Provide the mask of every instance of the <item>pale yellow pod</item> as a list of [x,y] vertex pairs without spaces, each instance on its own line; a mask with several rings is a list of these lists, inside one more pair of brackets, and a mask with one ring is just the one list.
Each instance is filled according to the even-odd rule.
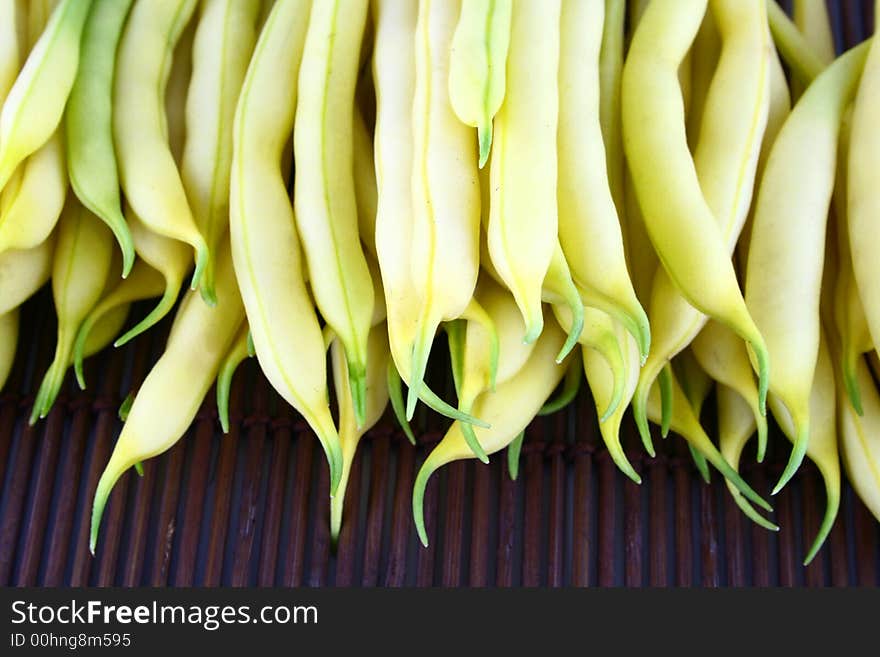
[[0,314],[5,314],[24,302],[47,282],[51,274],[52,262],[56,239],[55,232],[48,239],[32,249],[22,250],[11,250],[0,254]]
[[[476,415],[487,419],[492,427],[475,429],[476,436],[488,455],[503,449],[517,437],[535,417],[564,375],[566,368],[555,363],[554,357],[561,347],[565,339],[565,334],[552,318],[548,318],[545,329],[537,340],[533,352],[518,373],[494,391],[488,391],[479,396],[474,405]],[[427,546],[427,540],[422,509],[425,489],[430,476],[442,466],[456,460],[476,458],[461,431],[459,423],[454,422],[443,439],[427,457],[417,475],[413,492],[413,508],[416,527],[422,543]]]
[[[722,383],[716,386],[716,396],[718,411],[718,442],[722,456],[738,471],[742,453],[748,441],[755,433],[757,427],[754,412],[740,394]],[[746,516],[758,525],[772,531],[778,531],[779,527],[762,516],[729,480],[725,480],[727,487],[736,504]]]
[[[358,228],[361,241],[369,257],[367,261],[377,259],[376,230],[378,198],[372,139],[360,108],[356,106],[354,111],[353,134],[353,163],[356,203],[358,215]],[[376,298],[375,303],[379,304],[380,300]]]
[[168,120],[164,103],[175,47],[188,24],[197,3],[193,0],[139,0],[133,6],[119,44],[113,94],[113,129],[121,185],[128,203],[147,226],[160,235],[187,243],[193,250],[196,265],[191,285],[195,289],[199,284],[209,256],[208,247],[194,220],[175,159],[169,144]]
[[59,224],[58,239],[53,257],[52,276],[52,289],[55,310],[58,322],[56,346],[53,360],[44,376],[36,396],[30,419],[32,425],[40,418],[46,417],[60,390],[66,372],[72,361],[72,353],[77,333],[83,320],[102,294],[109,275],[114,251],[112,234],[105,223],[79,203],[72,195],[66,205]]
[[[794,0],[792,6],[792,19],[805,40],[809,44],[814,55],[826,66],[835,59],[835,51],[834,36],[826,3],[813,0]],[[805,85],[799,78],[794,78],[792,82],[793,97],[797,98],[802,94]]]
[[0,253],[9,249],[27,249],[35,247],[47,238],[55,226],[61,213],[68,190],[68,181],[62,132],[60,128],[47,142],[23,162],[12,181],[3,191],[2,214],[0,218]]
[[600,54],[604,21],[604,1],[565,0],[562,4],[559,79],[558,158],[558,220],[559,240],[575,282],[586,292],[585,301],[596,306],[624,325],[639,342],[641,352],[646,358],[650,347],[650,329],[647,315],[638,300],[628,272],[619,219],[609,183],[600,117]]
[[[790,479],[806,452],[810,434],[810,396],[819,348],[820,319],[819,306],[825,251],[826,224],[836,173],[837,153],[841,121],[845,110],[855,95],[868,51],[867,42],[841,56],[810,85],[785,122],[770,153],[758,194],[751,237],[745,283],[747,305],[765,338],[773,365],[770,377],[770,389],[789,411],[797,429],[798,439],[776,491]],[[850,159],[850,172],[857,168]],[[853,146],[858,141],[853,133]]]
[[880,168],[880,133],[877,129],[877,117],[880,110],[880,47],[876,38],[871,38],[869,51],[853,107],[851,137],[848,161],[847,196],[848,228],[853,267],[860,297],[875,349],[880,349],[880,260],[877,256],[880,244],[880,202],[875,175]]
[[353,110],[360,52],[369,0],[347,2],[328,0],[313,3],[299,69],[296,114],[293,131],[296,174],[294,189],[295,217],[306,261],[311,289],[321,315],[345,346],[356,416],[361,422],[364,418],[367,345],[374,298],[366,261],[357,231],[358,222],[353,173]]
[[15,359],[19,333],[19,308],[17,307],[0,316],[0,391],[2,391],[11,372]]
[[460,317],[470,303],[479,271],[480,194],[476,153],[473,148],[472,131],[455,116],[448,94],[450,47],[459,13],[460,1],[426,0],[420,4],[416,33],[416,71],[413,110],[413,137],[412,202],[413,220],[411,268],[415,290],[419,303],[407,402],[407,420],[412,418],[424,376],[434,336],[440,324]]
[[20,70],[20,57],[19,52],[20,48],[18,27],[19,15],[23,8],[16,0],[0,0],[0,108],[5,100]]
[[137,463],[164,452],[176,443],[191,424],[215,378],[221,362],[244,319],[244,312],[238,292],[228,243],[224,241],[218,254],[217,286],[219,302],[211,308],[195,291],[190,291],[178,309],[164,352],[149,373],[138,391],[113,451],[97,485],[92,511],[90,549],[94,552],[103,509],[115,483],[124,472]]
[[[186,103],[186,137],[181,166],[181,177],[196,224],[205,238],[211,253],[228,229],[229,203],[229,184],[232,154],[233,118],[238,98],[257,35],[256,28],[261,3],[256,0],[206,0],[202,4],[195,32],[192,50],[192,75],[188,88]],[[214,258],[209,256],[204,275],[206,298],[217,300],[214,291]]]
[[488,158],[492,140],[492,120],[504,100],[507,56],[511,29],[512,0],[461,0],[461,8],[451,45],[451,52],[448,82],[448,93],[455,113],[464,124],[477,128],[479,148],[479,168],[483,167]]
[[494,267],[513,294],[524,318],[526,327],[525,341],[535,341],[543,328],[542,286],[556,248],[558,227],[557,174],[558,80],[561,2],[557,0],[520,0],[514,4],[508,58],[505,100],[494,122],[494,144],[491,157],[491,198],[487,232],[488,248]]
[[699,30],[695,38],[691,51],[691,101],[686,117],[688,143],[693,150],[697,148],[706,98],[719,61],[721,49],[721,39],[710,4],[705,14]]
[[[810,396],[810,421],[811,433],[806,452],[808,457],[813,461],[822,475],[826,491],[826,511],[818,533],[804,560],[805,565],[811,561],[828,536],[838,512],[841,492],[840,463],[838,452],[838,432],[836,400],[835,391],[843,386],[837,385],[831,352],[823,331],[820,335],[820,341],[815,371]],[[784,405],[771,393],[769,400],[772,411],[785,435],[793,444],[798,440],[798,429]]]
[[[705,254],[681,252],[678,256],[666,254],[676,268],[696,258],[704,261],[698,266],[694,261],[692,273],[707,267],[715,270],[727,301],[717,298],[714,311],[694,305],[694,299],[674,276],[668,264],[654,276],[649,309],[653,339],[652,348],[641,374],[639,386],[634,399],[634,413],[644,442],[648,446],[650,439],[643,410],[650,388],[666,363],[691,342],[705,324],[709,315],[755,345],[760,381],[758,390],[759,408],[763,411],[767,380],[767,362],[761,348],[763,341],[747,312],[743,315],[742,298],[730,258],[749,211],[763,134],[768,120],[770,100],[770,37],[766,24],[763,1],[746,3],[730,0],[713,0],[711,5],[721,39],[720,57],[703,105],[698,142],[693,159],[700,195],[696,196],[689,183],[681,186],[681,202],[690,197],[696,209],[704,202],[711,214],[700,219],[704,245],[708,245],[713,234],[723,240],[722,262],[710,262]],[[678,234],[668,226],[659,233],[663,241],[688,241],[684,233]],[[662,194],[655,196],[658,190],[648,188],[651,203],[662,203]],[[663,215],[658,206],[652,205],[655,218]],[[733,316],[741,317],[735,324],[730,322]],[[652,241],[657,245],[657,237],[652,233]]]
[[[626,0],[605,0],[604,23],[599,61],[600,109],[600,120],[605,151],[609,184],[617,211],[622,220],[625,213],[624,188],[625,165],[624,161],[620,120],[620,83],[624,57],[626,10]],[[623,240],[626,247],[627,237],[625,226],[621,226]]]
[[[337,338],[330,348],[334,383],[339,411],[338,429],[342,452],[342,470],[338,489],[330,504],[330,526],[331,540],[336,541],[342,526],[344,505],[349,477],[358,445],[362,436],[380,420],[387,406],[389,397],[385,379],[389,356],[387,329],[383,321],[371,329],[368,345],[366,403],[366,414],[363,424],[359,427],[355,417],[343,347]],[[356,487],[360,482],[354,482]]]
[[[329,409],[324,342],[314,305],[305,283],[304,265],[294,213],[282,173],[282,155],[292,132],[297,101],[297,81],[311,4],[306,0],[276,0],[255,47],[236,110],[230,205],[230,234],[236,275],[259,365],[277,392],[303,416],[318,436],[330,464],[331,495],[337,486],[341,463],[339,438]],[[367,271],[367,285],[372,285]]]
[[860,360],[857,370],[862,396],[863,413],[860,417],[848,400],[844,389],[839,388],[837,398],[840,427],[840,450],[848,480],[862,501],[876,518],[880,519],[880,397],[867,364],[864,360]]
[[[620,429],[625,414],[636,388],[641,361],[637,342],[620,324],[615,323],[616,338],[626,345],[622,351],[626,375],[626,380],[623,395],[615,410],[603,421],[599,423],[600,434],[613,460],[620,470],[636,483],[641,484],[641,478],[627,458],[623,450],[620,439]],[[610,408],[615,392],[616,374],[609,365],[608,360],[596,350],[585,345],[582,349],[584,371],[597,409]]]

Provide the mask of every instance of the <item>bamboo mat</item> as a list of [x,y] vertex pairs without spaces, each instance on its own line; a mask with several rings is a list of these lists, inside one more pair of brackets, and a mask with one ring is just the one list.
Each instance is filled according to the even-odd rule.
[[[328,471],[319,445],[301,419],[280,401],[250,359],[240,369],[233,383],[231,432],[220,434],[212,390],[190,430],[172,450],[144,464],[143,479],[130,472],[119,481],[107,507],[95,557],[88,552],[88,522],[94,488],[122,425],[115,413],[127,393],[138,386],[163,349],[169,322],[121,349],[104,352],[86,363],[87,391],[77,390],[72,375],[49,418],[31,428],[27,424],[34,391],[53,354],[55,323],[46,288],[23,307],[20,352],[0,404],[0,586],[591,586],[877,586],[880,567],[880,528],[846,483],[840,513],[827,543],[809,567],[799,565],[824,512],[824,490],[816,469],[807,463],[774,502],[777,535],[750,524],[735,505],[716,471],[709,486],[701,482],[680,439],[655,437],[659,457],[650,460],[639,450],[632,420],[625,422],[624,444],[644,483],[637,487],[617,471],[600,441],[593,406],[586,389],[569,409],[533,423],[527,432],[518,481],[510,481],[500,454],[488,466],[472,461],[448,465],[430,481],[425,500],[430,547],[420,547],[411,520],[411,490],[415,472],[429,449],[441,438],[446,423],[435,415],[418,412],[419,447],[411,447],[388,416],[363,439],[351,476],[339,546],[331,546],[328,529]],[[873,2],[828,2],[839,43],[858,43],[873,23]],[[790,447],[776,431],[765,464],[755,465],[752,445],[743,456],[743,474],[764,495],[779,476]],[[431,379],[434,386],[452,398],[449,383]],[[434,371],[449,370],[439,355]]]

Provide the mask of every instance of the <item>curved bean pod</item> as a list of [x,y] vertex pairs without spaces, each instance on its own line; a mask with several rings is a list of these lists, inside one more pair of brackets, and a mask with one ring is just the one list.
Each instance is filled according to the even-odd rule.
[[416,70],[413,112],[412,206],[413,218],[411,267],[416,296],[419,300],[407,401],[407,419],[412,419],[434,336],[440,323],[461,317],[471,300],[479,269],[480,214],[481,210],[477,161],[472,142],[472,132],[456,117],[448,96],[450,49],[460,3],[447,0],[427,0],[420,4],[416,33]]
[[69,179],[74,192],[81,202],[108,225],[117,240],[123,256],[122,278],[127,277],[134,263],[135,251],[130,231],[122,213],[118,172],[113,142],[112,117],[112,99],[116,54],[123,27],[133,0],[94,0],[83,31],[80,63],[65,111],[66,153]]
[[61,121],[65,105],[75,80],[80,57],[80,43],[83,27],[93,0],[61,0],[52,13],[43,31],[27,58],[0,111],[0,191],[4,188],[11,175],[23,160],[43,146],[56,131]]
[[490,180],[491,200],[487,228],[487,241],[492,264],[513,294],[527,325],[524,340],[531,342],[539,336],[543,327],[542,288],[558,242],[557,171],[558,80],[561,1],[520,0],[513,7],[505,100],[494,121],[494,145],[491,157]]
[[[316,433],[327,456],[330,469],[330,495],[334,494],[340,477],[341,447],[329,409],[324,343],[314,306],[305,284],[304,265],[294,214],[281,171],[281,156],[292,131],[297,100],[296,85],[311,4],[305,0],[277,0],[255,47],[236,110],[230,205],[230,232],[235,269],[258,362],[268,379],[283,398],[300,412]],[[297,343],[296,351],[287,347]]]
[[[169,142],[168,120],[164,103],[175,47],[190,20],[197,3],[193,0],[158,0],[150,2],[137,1],[133,6],[119,44],[113,96],[113,132],[121,184],[127,201],[140,219],[153,231],[163,236],[186,243],[195,251],[195,267],[191,287],[198,287],[209,257],[208,245],[195,223]],[[149,169],[150,176],[144,175],[144,169]]]
[[253,356],[249,343],[249,329],[245,321],[237,334],[219,369],[216,385],[216,400],[219,420],[224,434],[229,433],[229,401],[232,378],[240,363],[249,357]]
[[477,128],[479,148],[479,168],[483,168],[488,159],[492,141],[492,121],[503,101],[505,90],[506,65],[511,29],[512,0],[462,0],[460,13],[451,44],[448,85],[449,99],[458,118],[466,125]]
[[604,7],[601,1],[586,2],[575,1],[562,3],[559,76],[558,171],[558,220],[559,240],[575,281],[586,291],[585,301],[600,298],[599,308],[624,325],[638,341],[643,357],[647,357],[650,346],[650,329],[647,315],[636,297],[627,267],[620,225],[607,173],[606,156],[600,120],[600,53],[604,20]]
[[196,291],[190,291],[179,308],[163,354],[150,371],[137,394],[109,460],[99,480],[92,508],[90,548],[94,554],[103,509],[115,483],[126,470],[138,463],[166,451],[187,431],[216,376],[219,366],[244,318],[244,312],[238,292],[228,244],[223,244],[218,254],[217,285],[219,302],[214,306],[208,306]]
[[810,85],[785,122],[770,153],[758,194],[749,251],[745,285],[747,304],[765,338],[774,364],[770,379],[770,389],[790,413],[798,436],[787,466],[775,488],[774,494],[789,480],[803,459],[810,437],[810,394],[818,355],[820,321],[819,304],[825,249],[826,222],[834,184],[840,124],[845,109],[855,94],[868,51],[865,43],[844,54]]
[[0,315],[5,314],[21,304],[30,297],[48,281],[51,273],[53,256],[56,240],[54,231],[46,240],[34,248],[25,250],[11,250],[0,254]]
[[16,307],[0,316],[0,391],[2,391],[8,378],[14,364],[19,333],[19,308]]
[[186,102],[186,138],[180,169],[181,177],[196,225],[206,241],[209,254],[204,272],[204,290],[207,299],[217,301],[214,289],[214,258],[211,254],[228,229],[230,172],[231,168],[233,120],[236,105],[256,38],[256,24],[259,17],[260,3],[253,0],[209,0],[203,3],[195,32],[192,51],[192,76],[189,83]]

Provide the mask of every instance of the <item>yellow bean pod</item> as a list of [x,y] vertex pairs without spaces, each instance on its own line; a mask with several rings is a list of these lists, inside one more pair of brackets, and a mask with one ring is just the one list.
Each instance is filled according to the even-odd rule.
[[194,220],[170,143],[178,143],[179,139],[169,135],[169,122],[164,103],[175,47],[189,23],[197,3],[193,0],[157,0],[150,2],[136,2],[131,11],[119,45],[113,95],[113,128],[121,185],[131,208],[150,229],[163,236],[189,244],[195,254],[195,267],[191,287],[197,289],[209,258],[209,248]]
[[558,221],[559,239],[574,280],[586,292],[585,301],[604,311],[625,326],[638,341],[643,357],[647,357],[650,346],[650,329],[647,316],[636,295],[627,268],[620,223],[609,183],[600,117],[600,54],[604,21],[604,2],[584,2],[573,0],[562,2],[559,77],[558,170]]
[[[650,167],[644,162],[631,163],[649,234],[665,267],[655,274],[651,294],[650,313],[653,341],[634,399],[634,412],[644,444],[651,451],[644,406],[651,386],[668,361],[691,342],[710,317],[730,328],[753,347],[759,373],[759,405],[763,413],[769,367],[763,340],[745,307],[730,257],[748,213],[761,142],[768,116],[770,96],[769,36],[764,17],[763,2],[743,3],[732,0],[713,0],[712,9],[721,36],[722,48],[717,70],[705,100],[697,148],[692,161],[681,134],[673,139],[667,133],[644,140],[644,133],[654,133],[634,123],[633,157],[648,157],[644,147],[655,148],[665,143],[677,152],[674,166]],[[652,4],[640,25],[658,30],[647,36],[666,42],[665,33],[658,32],[676,16],[695,22],[697,17],[674,3],[677,11],[652,12]],[[668,98],[668,119],[683,128],[680,109]],[[661,185],[675,185],[674,202],[669,203]],[[638,107],[628,110],[624,102],[624,126],[630,113],[635,121],[642,110]],[[676,166],[686,182],[669,179]],[[646,50],[642,55],[653,66],[654,56]],[[635,68],[635,81],[647,72]],[[655,117],[648,122],[659,127],[664,123]],[[655,90],[655,95],[670,93],[665,87]],[[683,222],[677,213],[691,213]]]
[[46,240],[36,247],[26,250],[11,250],[0,254],[0,315],[5,314],[17,307],[29,298],[47,282],[51,273],[57,230]]
[[492,120],[502,104],[505,92],[506,67],[511,28],[512,0],[461,0],[461,8],[451,45],[448,84],[448,93],[453,108],[460,121],[469,126],[477,128],[479,148],[479,168],[483,168],[488,159],[492,141]]
[[[195,32],[192,51],[192,73],[186,100],[186,137],[180,172],[184,188],[197,226],[204,237],[211,254],[228,228],[229,204],[229,186],[232,152],[232,136],[234,112],[252,50],[256,41],[256,26],[261,4],[253,0],[208,0],[203,3]],[[214,258],[209,254],[204,273],[204,289],[206,298],[216,300],[214,289]]]
[[91,5],[91,0],[61,0],[55,8],[8,94],[0,112],[0,190],[2,190],[20,163],[46,143],[55,132],[61,121],[66,101],[74,82],[79,61],[80,43],[83,27]]
[[[134,302],[162,296],[166,291],[166,279],[159,270],[155,269],[142,258],[136,259],[128,277],[120,281],[93,306],[80,325],[73,348],[73,362],[78,383],[81,389],[86,388],[83,370],[83,359],[89,355],[89,344],[96,340],[101,343],[102,338],[93,338],[92,333],[99,330],[101,326],[114,321],[108,317],[113,313],[118,313],[120,308],[128,309]],[[184,253],[184,257],[188,263],[188,254]],[[182,282],[182,275],[177,278]]]
[[217,278],[218,304],[209,307],[196,291],[190,291],[179,308],[163,354],[150,371],[137,394],[109,460],[99,480],[92,509],[90,548],[94,554],[103,509],[115,483],[127,469],[170,448],[187,431],[216,376],[219,366],[244,318],[244,312],[238,292],[228,244],[222,244],[218,256]]
[[[556,365],[554,357],[564,343],[565,333],[550,319],[539,337],[529,358],[518,373],[506,383],[498,386],[495,392],[485,392],[476,399],[474,406],[477,415],[488,420],[492,428],[479,428],[475,430],[480,443],[489,455],[503,449],[515,439],[534,418],[562,378],[566,368]],[[424,492],[431,475],[442,466],[457,460],[474,458],[473,452],[462,434],[460,424],[456,421],[423,463],[416,477],[412,498],[415,524],[422,544],[427,546],[428,542],[423,515]]]
[[790,413],[798,436],[787,466],[773,492],[778,491],[792,476],[803,459],[810,437],[810,395],[819,347],[820,316],[819,305],[825,249],[826,222],[834,184],[840,125],[844,110],[854,97],[865,61],[868,44],[863,44],[843,55],[813,82],[796,105],[779,133],[769,156],[758,194],[749,251],[745,285],[747,305],[766,340],[773,363],[769,388]]
[[389,400],[385,377],[389,356],[387,329],[383,321],[371,329],[369,338],[367,364],[366,411],[365,421],[359,426],[356,422],[350,390],[344,352],[341,342],[336,338],[331,346],[331,358],[336,396],[339,407],[339,436],[342,449],[342,462],[339,488],[330,503],[330,530],[331,540],[337,541],[342,526],[345,498],[349,476],[359,442],[362,436],[380,420],[387,406]]
[[297,224],[307,265],[312,292],[322,316],[345,346],[356,416],[362,422],[365,412],[366,349],[374,299],[365,257],[357,233],[357,213],[353,174],[353,109],[359,56],[368,6],[367,0],[344,3],[339,0],[313,3],[298,78],[298,98],[294,128],[294,154],[297,165],[294,204]]
[[0,316],[0,391],[2,391],[11,372],[15,360],[16,350],[18,344],[19,330],[19,308],[17,307]]
[[65,208],[60,222],[58,239],[54,254],[52,272],[52,291],[58,322],[56,349],[53,360],[46,372],[36,396],[30,418],[31,426],[40,418],[46,417],[58,394],[71,361],[76,335],[84,318],[99,299],[109,276],[113,255],[113,235],[105,223],[79,203],[75,197],[71,197]]
[[[303,260],[295,218],[281,170],[281,157],[292,131],[297,101],[297,82],[311,3],[305,0],[277,0],[255,47],[236,110],[230,205],[230,232],[235,269],[258,362],[268,379],[283,398],[300,412],[316,433],[326,453],[330,469],[330,495],[334,493],[340,477],[341,449],[329,408],[324,343],[313,302],[306,287]],[[289,344],[298,344],[297,350],[290,349]]]
[[880,264],[877,257],[877,249],[880,245],[880,231],[876,230],[880,222],[880,198],[877,193],[876,182],[872,174],[880,164],[880,136],[876,128],[876,117],[880,107],[880,47],[876,38],[871,38],[869,51],[853,107],[850,147],[848,157],[847,198],[847,217],[850,248],[855,278],[875,350],[880,348]]
[[543,327],[542,287],[558,241],[557,170],[558,80],[561,1],[520,0],[513,5],[505,100],[494,121],[494,145],[491,157],[490,182],[491,198],[487,229],[488,248],[494,267],[514,297],[526,322],[525,341],[532,342],[539,336]]
[[412,351],[412,364],[407,401],[407,420],[413,417],[434,336],[440,323],[460,318],[471,301],[479,269],[481,204],[477,162],[470,130],[455,116],[448,94],[450,47],[461,2],[446,0],[426,0],[420,4],[416,33],[416,71],[412,122],[413,130],[412,205],[413,218],[411,270],[419,308]]
[[1,108],[20,71],[20,48],[18,27],[19,13],[25,10],[16,0],[4,0],[0,5],[0,106]]
[[[599,113],[606,159],[606,165],[609,185],[618,215],[622,218],[625,212],[624,182],[625,168],[620,121],[620,84],[624,57],[626,8],[626,0],[605,0],[604,21],[599,61]],[[621,228],[624,245],[628,239],[623,224]]]

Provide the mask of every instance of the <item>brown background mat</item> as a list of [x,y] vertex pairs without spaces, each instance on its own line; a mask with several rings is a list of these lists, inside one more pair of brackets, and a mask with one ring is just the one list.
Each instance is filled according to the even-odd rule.
[[[681,439],[655,437],[659,457],[649,460],[640,450],[631,420],[623,428],[629,456],[644,480],[640,488],[620,474],[601,445],[591,398],[583,388],[574,406],[536,422],[528,429],[518,481],[508,479],[504,455],[496,455],[488,467],[473,461],[451,464],[432,479],[425,498],[430,548],[419,546],[411,520],[411,488],[418,466],[442,434],[446,421],[421,409],[416,419],[421,445],[412,448],[389,417],[363,439],[351,476],[342,535],[336,551],[330,544],[328,528],[328,473],[320,446],[302,421],[275,395],[251,359],[240,368],[233,383],[231,433],[221,435],[212,390],[191,429],[171,451],[144,464],[143,479],[130,472],[119,481],[107,507],[95,558],[88,553],[88,520],[95,486],[121,427],[115,412],[128,391],[137,387],[161,352],[170,322],[122,349],[106,351],[86,363],[87,392],[77,390],[71,374],[51,415],[31,429],[27,423],[35,389],[51,358],[56,326],[46,288],[23,308],[21,342],[13,373],[0,402],[0,585],[451,586],[667,585],[702,586],[877,586],[880,567],[880,528],[846,483],[840,513],[828,541],[809,568],[799,565],[820,523],[826,500],[817,470],[807,463],[774,502],[778,535],[754,526],[735,505],[716,471],[709,486],[700,481]],[[789,444],[774,430],[766,464],[756,465],[751,444],[743,458],[745,478],[762,494],[768,493],[788,454]],[[863,39],[872,20],[873,1],[829,3],[838,39],[851,44]],[[433,371],[447,371],[443,340],[437,340]],[[450,385],[435,378],[431,381],[451,399]],[[147,312],[143,305],[134,308],[133,317]]]

